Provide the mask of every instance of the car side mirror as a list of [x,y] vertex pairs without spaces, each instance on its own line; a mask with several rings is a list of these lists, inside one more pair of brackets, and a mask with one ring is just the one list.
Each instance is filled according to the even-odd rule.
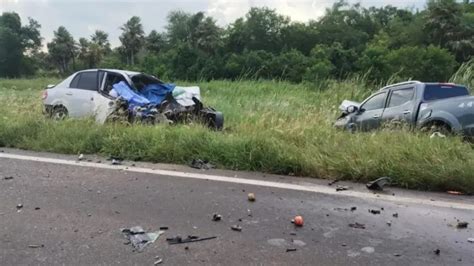
[[348,114],[349,113],[354,113],[358,111],[358,108],[356,106],[350,105],[352,106],[348,106],[346,110]]
[[48,89],[50,89],[55,87],[57,85],[51,84],[50,84],[45,87]]

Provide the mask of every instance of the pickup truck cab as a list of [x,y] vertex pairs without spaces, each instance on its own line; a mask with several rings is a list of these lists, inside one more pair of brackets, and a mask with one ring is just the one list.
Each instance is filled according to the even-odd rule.
[[369,131],[379,128],[385,123],[395,122],[408,124],[411,128],[426,128],[431,130],[457,133],[468,136],[474,136],[474,96],[469,96],[469,90],[465,86],[448,83],[427,83],[416,81],[409,81],[388,86],[381,89],[369,97],[360,104],[355,102],[348,101],[344,101],[340,107],[343,113],[338,119],[335,124],[336,127],[346,129],[352,131]]

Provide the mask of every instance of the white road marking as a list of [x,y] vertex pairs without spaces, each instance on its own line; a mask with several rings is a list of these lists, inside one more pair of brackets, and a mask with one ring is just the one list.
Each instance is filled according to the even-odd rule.
[[348,191],[336,192],[334,188],[315,184],[308,185],[306,182],[305,185],[280,182],[241,178],[205,174],[155,169],[117,165],[111,165],[98,163],[77,161],[61,159],[32,156],[12,154],[8,153],[0,153],[0,158],[12,159],[55,164],[114,170],[118,170],[130,172],[151,174],[165,176],[169,176],[193,179],[209,180],[213,181],[233,183],[267,187],[319,193],[321,194],[354,197],[365,199],[384,200],[398,203],[409,204],[420,204],[438,207],[453,208],[457,209],[474,210],[474,204],[470,204],[458,202],[442,201],[434,201],[426,199],[394,196],[355,191]]

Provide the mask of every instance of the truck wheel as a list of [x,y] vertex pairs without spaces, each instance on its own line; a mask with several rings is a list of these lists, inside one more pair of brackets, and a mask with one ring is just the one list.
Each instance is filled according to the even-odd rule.
[[429,133],[431,135],[435,133],[437,133],[446,136],[451,134],[452,133],[450,127],[444,123],[440,122],[434,122],[436,123],[431,123],[427,125],[422,128],[422,131]]
[[68,115],[68,113],[67,109],[63,106],[57,106],[55,107],[54,107],[51,113],[51,118],[58,121],[60,120],[64,120]]

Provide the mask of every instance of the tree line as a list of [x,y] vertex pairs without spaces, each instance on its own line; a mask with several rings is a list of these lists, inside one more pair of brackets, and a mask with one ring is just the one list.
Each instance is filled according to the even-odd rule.
[[32,18],[23,26],[17,13],[3,13],[0,17],[0,77],[10,77],[44,75],[66,75],[80,69],[91,68],[118,68],[146,72],[164,79],[178,80],[219,79],[279,79],[294,82],[315,82],[326,79],[342,79],[352,75],[362,75],[372,81],[384,81],[390,79],[417,79],[427,81],[446,81],[461,64],[472,59],[474,54],[474,4],[467,0],[460,2],[453,0],[428,0],[424,10],[402,9],[388,5],[383,7],[363,7],[359,4],[351,5],[342,0],[327,9],[321,18],[304,23],[294,22],[269,8],[251,8],[247,14],[225,27],[218,26],[215,19],[200,12],[193,14],[175,10],[167,16],[167,25],[162,33],[154,30],[146,34],[139,17],[134,16],[121,26],[120,46],[112,49],[107,32],[98,30],[90,37],[76,40],[63,25],[54,31],[54,38],[46,44],[47,52],[42,49],[41,25]]

